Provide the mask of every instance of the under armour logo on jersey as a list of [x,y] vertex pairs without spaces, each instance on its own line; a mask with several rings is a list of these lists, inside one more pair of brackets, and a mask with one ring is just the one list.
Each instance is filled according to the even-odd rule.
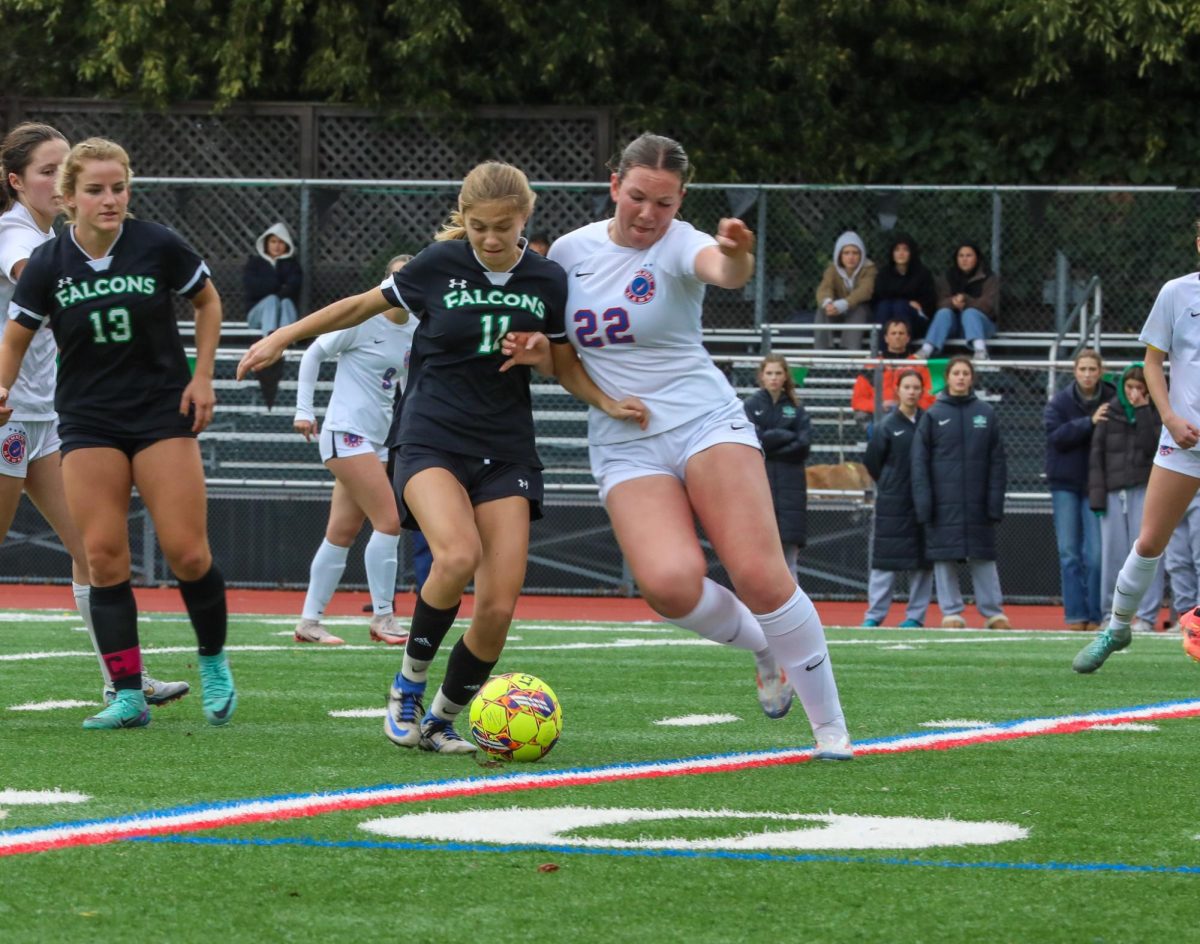
[[522,478],[518,478],[517,482],[519,487],[524,490],[528,490],[529,484],[527,479]]
[[58,280],[57,285],[58,288],[62,288],[68,285],[73,284],[73,279],[69,276],[64,276]]
[[457,279],[451,278],[449,281],[449,287],[452,289],[458,288],[459,289],[465,289],[467,286],[467,280],[463,279]]

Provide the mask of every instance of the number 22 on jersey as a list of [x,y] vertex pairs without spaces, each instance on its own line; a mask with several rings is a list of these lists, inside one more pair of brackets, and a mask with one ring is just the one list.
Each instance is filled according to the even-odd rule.
[[572,317],[575,332],[580,346],[592,348],[605,346],[607,344],[633,343],[635,339],[631,333],[628,312],[620,307],[604,309],[599,321],[594,311],[587,309],[576,310]]

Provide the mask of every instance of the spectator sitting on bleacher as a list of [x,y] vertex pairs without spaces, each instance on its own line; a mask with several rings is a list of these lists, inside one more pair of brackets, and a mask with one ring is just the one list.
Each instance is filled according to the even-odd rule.
[[988,271],[981,251],[975,244],[963,242],[956,250],[954,260],[939,288],[938,308],[927,331],[924,343],[917,356],[924,359],[941,352],[949,337],[964,337],[973,349],[974,357],[978,360],[987,359],[986,341],[996,334],[995,318],[1000,285],[999,276]]
[[[1101,518],[1101,585],[1103,589],[1102,612],[1110,612],[1118,573],[1140,531],[1148,483],[1158,448],[1162,424],[1156,408],[1150,400],[1142,364],[1134,362],[1124,370],[1117,385],[1117,394],[1109,402],[1107,421],[1096,425],[1091,444],[1088,489],[1090,506]],[[1157,562],[1156,573],[1142,599],[1131,625],[1134,631],[1145,632],[1153,629],[1163,598],[1164,568]]]
[[[846,231],[839,236],[834,247],[833,262],[826,268],[816,292],[817,309],[814,320],[817,325],[834,323],[851,324],[868,324],[871,320],[870,301],[873,295],[876,275],[876,265],[866,257],[864,243],[854,231]],[[862,347],[863,331],[832,332],[827,330],[815,330],[813,343],[818,350],[839,347],[844,350],[857,350]]]
[[[927,409],[934,402],[928,369],[923,366],[898,365],[884,365],[882,373],[882,409],[885,413],[895,408],[898,402],[896,383],[898,374],[905,368],[915,370],[921,375],[923,390],[919,405],[922,410]],[[875,409],[874,366],[863,367],[857,376],[852,394],[851,405],[857,419],[866,429],[873,423]],[[878,356],[882,359],[899,361],[912,360],[915,356],[910,351],[910,335],[907,323],[901,319],[893,319],[886,323],[884,337],[885,346]]]
[[914,338],[920,338],[924,336],[937,304],[937,292],[932,274],[920,259],[919,246],[912,237],[898,232],[889,245],[887,260],[879,269],[874,288],[873,305],[876,322],[883,325],[894,319],[903,320]]
[[745,401],[744,407],[748,418],[754,425],[763,449],[767,476],[784,553],[791,572],[795,577],[799,551],[806,543],[807,486],[805,464],[811,448],[812,432],[811,421],[799,399],[787,361],[781,355],[767,355],[756,372],[760,388]]
[[247,260],[243,273],[243,285],[247,312],[246,319],[249,326],[260,329],[264,337],[283,325],[293,323],[298,317],[297,307],[302,279],[301,266],[295,256],[295,243],[285,223],[278,221],[256,239],[256,253]]

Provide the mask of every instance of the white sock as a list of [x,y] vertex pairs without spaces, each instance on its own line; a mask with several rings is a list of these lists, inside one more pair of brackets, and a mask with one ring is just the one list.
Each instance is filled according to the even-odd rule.
[[403,658],[401,672],[404,677],[413,682],[426,683],[432,660],[421,660],[415,659],[406,651]]
[[112,686],[111,676],[106,663],[101,653],[94,629],[90,609],[90,585],[81,585],[72,581],[72,590],[80,616],[83,620],[99,662],[105,688],[109,690]]
[[703,581],[701,598],[694,610],[680,618],[664,618],[676,625],[694,632],[703,637],[736,648],[758,653],[768,648],[768,643],[758,622],[745,605],[728,589],[705,577]]
[[466,706],[457,704],[449,700],[439,687],[430,708],[430,713],[436,717],[446,721],[453,722]]
[[310,580],[302,611],[302,619],[320,620],[339,583],[345,569],[350,547],[342,547],[323,540],[310,564]]
[[756,616],[775,657],[784,668],[804,707],[814,731],[832,725],[845,729],[845,722],[821,621],[811,601],[801,588],[797,587],[795,592],[783,606],[771,613]]
[[922,345],[917,354],[917,359],[927,359],[933,354],[933,347],[928,344],[922,344]]
[[395,590],[399,536],[373,531],[365,551],[365,565],[372,602],[374,615],[379,616],[392,614]]
[[986,343],[984,339],[975,339],[972,343],[973,347],[976,352],[982,352],[986,351]]
[[1118,574],[1113,600],[1110,625],[1114,624],[1121,628],[1128,628],[1148,588],[1153,581],[1161,556],[1151,558],[1143,557],[1137,553],[1135,543]]

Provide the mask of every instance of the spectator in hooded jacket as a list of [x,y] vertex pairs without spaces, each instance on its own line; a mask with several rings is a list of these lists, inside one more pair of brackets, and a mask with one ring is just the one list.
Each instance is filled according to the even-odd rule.
[[988,629],[1008,629],[1012,627],[1002,611],[1002,595],[996,563],[995,528],[1003,516],[1006,481],[1006,452],[995,410],[973,393],[974,367],[970,358],[959,354],[947,361],[945,388],[919,422],[912,454],[913,493],[917,522],[925,527],[926,555],[934,563],[936,590],[945,628],[965,627],[957,563],[965,560],[970,568],[976,605]]
[[910,335],[915,338],[923,338],[937,305],[937,293],[932,272],[921,262],[919,246],[912,237],[898,232],[889,245],[887,260],[879,269],[875,283],[873,301],[875,320],[883,326],[893,319],[903,320],[908,327]]
[[933,584],[933,572],[924,552],[924,535],[917,520],[912,491],[911,455],[917,427],[923,412],[919,405],[925,392],[925,378],[917,369],[900,370],[897,385],[899,405],[877,425],[864,457],[864,463],[876,486],[871,564],[868,591],[869,607],[862,624],[868,628],[882,625],[890,608],[897,571],[908,572],[909,596],[905,619],[900,625],[903,629],[924,626]]
[[1052,499],[1053,516],[1060,567],[1063,604],[1067,628],[1078,631],[1096,631],[1101,619],[1101,537],[1099,520],[1091,511],[1087,493],[1091,443],[1094,429],[1107,421],[1110,400],[1117,392],[1112,385],[1102,380],[1102,359],[1096,351],[1086,348],[1074,358],[1074,381],[1052,397],[1044,409],[1044,426],[1046,434],[1045,472]]
[[[876,265],[867,258],[863,241],[854,231],[846,231],[839,236],[835,244],[832,263],[826,268],[816,292],[817,309],[814,324],[866,324],[872,321],[870,302],[873,295],[876,275]],[[817,329],[814,334],[814,346],[819,349],[829,349],[835,347],[850,351],[861,349],[864,331],[835,332]]]
[[[1097,425],[1091,441],[1088,492],[1091,509],[1101,516],[1102,548],[1101,580],[1106,593],[1102,602],[1104,612],[1110,611],[1117,575],[1140,530],[1148,481],[1158,448],[1162,424],[1156,409],[1150,401],[1142,364],[1136,363],[1124,369],[1117,387],[1117,395],[1108,402],[1107,421]],[[1163,569],[1161,564],[1143,597],[1131,625],[1134,631],[1143,632],[1152,630],[1163,599]]]
[[956,250],[953,263],[948,270],[940,288],[938,308],[927,331],[919,357],[926,358],[941,351],[949,337],[963,337],[972,345],[974,357],[978,360],[987,358],[986,342],[996,334],[996,317],[1000,283],[997,275],[988,271],[982,252],[975,244],[964,242]]
[[297,308],[302,280],[302,271],[296,255],[296,245],[285,223],[277,222],[259,236],[255,243],[256,253],[248,259],[243,272],[243,283],[248,325],[261,329],[264,337],[283,325],[293,323],[298,317]]
[[[893,410],[898,405],[897,380],[901,373],[914,369],[921,375],[923,391],[919,405],[924,411],[935,399],[930,392],[930,378],[928,370],[925,366],[897,364],[882,367],[881,398],[880,403],[883,414]],[[874,383],[875,367],[870,365],[863,368],[856,379],[852,393],[851,404],[856,419],[870,432],[870,426],[874,420],[876,407]],[[884,334],[884,348],[878,356],[885,361],[898,361],[911,360],[915,357],[910,351],[910,329],[903,319],[894,319],[886,322]]]
[[806,545],[807,491],[805,465],[811,446],[811,421],[800,401],[786,359],[779,355],[769,355],[761,362],[757,375],[760,388],[746,400],[744,406],[747,416],[755,427],[763,448],[768,481],[785,556],[792,575],[796,574],[799,549]]

